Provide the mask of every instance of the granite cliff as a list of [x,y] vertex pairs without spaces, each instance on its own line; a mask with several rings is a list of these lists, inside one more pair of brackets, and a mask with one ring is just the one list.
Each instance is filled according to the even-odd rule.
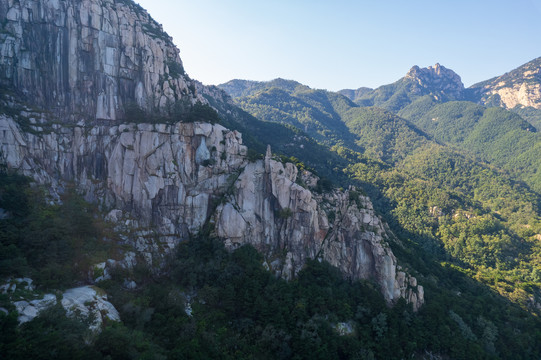
[[[4,28],[0,36],[0,75],[2,87],[0,126],[0,143],[3,160],[7,166],[33,178],[39,184],[47,186],[52,195],[59,194],[67,183],[75,183],[88,201],[99,203],[108,213],[107,218],[123,229],[131,229],[123,237],[149,264],[153,264],[176,245],[205,228],[231,248],[250,243],[263,254],[268,269],[287,279],[295,276],[307,259],[321,257],[339,268],[350,279],[371,279],[378,284],[387,301],[392,302],[403,296],[416,310],[424,303],[423,289],[414,278],[401,269],[388,243],[395,240],[389,229],[374,212],[370,200],[353,189],[317,194],[312,191],[318,179],[310,173],[299,174],[294,164],[278,162],[268,150],[264,160],[249,161],[241,134],[217,124],[188,120],[183,114],[198,101],[207,102],[198,93],[194,82],[185,75],[176,49],[170,39],[142,9],[130,2],[109,0],[23,1],[1,0],[0,17]],[[143,114],[143,121],[131,118],[128,110],[134,106]],[[163,120],[144,121],[144,115],[151,113],[164,114]],[[127,252],[123,263],[133,262],[134,252]],[[168,116],[177,105],[182,109],[174,119]],[[115,262],[110,260],[103,267],[114,266]]]
[[40,1],[34,0],[10,1],[0,1],[0,17],[2,21],[0,35],[0,82],[2,86],[15,91],[20,96],[35,105],[53,112],[64,122],[77,123],[80,119],[116,120],[124,117],[127,107],[134,106],[149,111],[161,110],[179,101],[189,104],[194,103],[197,99],[192,81],[185,75],[179,52],[161,26],[152,19],[145,10],[130,1],[96,0],[67,1],[53,0]]
[[537,58],[505,74],[471,86],[470,88],[476,101],[489,106],[501,106],[505,108],[512,109],[516,107],[531,107],[538,110],[541,109],[541,58]]

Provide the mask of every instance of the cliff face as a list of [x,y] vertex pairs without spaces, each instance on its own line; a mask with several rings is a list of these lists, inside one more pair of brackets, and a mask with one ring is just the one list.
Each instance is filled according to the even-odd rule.
[[5,0],[0,2],[0,19],[2,19],[0,35],[0,79],[2,86],[14,89],[29,102],[57,113],[63,121],[75,123],[81,119],[97,119],[114,120],[123,118],[126,108],[135,106],[150,111],[168,106],[179,100],[191,105],[197,98],[192,82],[184,73],[178,50],[173,44],[172,40],[144,10],[130,1],[96,0]]
[[536,109],[541,109],[541,58],[537,58],[501,76],[473,85],[470,89],[473,93],[477,101],[485,105],[492,106],[500,106],[511,109],[519,106],[528,107],[532,107]]
[[[268,268],[285,278],[293,278],[308,260],[319,256],[341,269],[344,274],[353,279],[372,279],[378,283],[386,299],[391,302],[403,296],[417,309],[423,302],[423,290],[412,277],[401,271],[387,242],[390,237],[388,230],[374,212],[370,201],[353,190],[318,195],[296,183],[298,172],[294,164],[274,161],[269,151],[264,161],[248,162],[240,133],[209,123],[146,124],[123,124],[118,126],[70,127],[56,126],[48,132],[38,122],[27,132],[22,132],[12,117],[0,115],[1,151],[8,166],[34,178],[38,183],[48,184],[55,193],[67,181],[75,181],[90,201],[101,202],[103,207],[111,209],[109,218],[117,223],[129,219],[131,228],[148,229],[134,234],[128,241],[150,261],[195,233],[207,224],[214,225],[214,232],[230,249],[243,244],[251,244],[266,256]],[[304,174],[303,182],[315,186],[318,180],[310,174]],[[25,116],[39,115],[26,111]]]
[[433,66],[429,66],[428,68],[421,68],[417,66],[413,66],[409,71],[404,78],[417,84],[423,93],[443,94],[451,99],[458,100],[462,99],[464,95],[464,86],[459,75],[453,71],[444,67],[438,63]]
[[417,309],[424,303],[423,286],[418,286],[415,278],[411,277],[401,270],[394,255],[389,247],[390,231],[375,214],[370,200],[353,189],[322,194],[317,194],[296,183],[299,177],[306,187],[316,186],[318,178],[307,172],[299,175],[296,167],[290,163],[283,164],[273,160],[269,148],[265,160],[247,164],[230,193],[225,195],[225,200],[216,210],[214,217],[216,233],[231,248],[248,243],[266,255],[266,266],[280,276],[290,279],[301,270],[307,259],[322,258],[338,268],[351,279],[372,279],[378,283],[385,298],[390,302],[403,297]]
[[58,125],[51,129],[43,128],[50,120],[37,118],[39,113],[24,112],[32,121],[41,123],[30,127],[30,132],[22,132],[15,121],[8,116],[0,115],[1,150],[7,165],[33,178],[40,184],[49,184],[53,192],[61,190],[63,181],[75,181],[89,201],[100,202],[107,208],[123,209],[136,219],[139,226],[155,228],[171,248],[191,233],[197,232],[207,219],[210,201],[219,194],[231,175],[245,163],[246,148],[242,145],[241,135],[235,131],[230,131],[219,125],[214,126],[204,123],[179,123],[175,125],[155,124],[123,124],[119,126],[65,127]]
[[[268,268],[287,279],[296,275],[308,258],[322,257],[341,269],[351,279],[371,279],[378,283],[386,299],[391,302],[403,296],[417,309],[423,302],[423,290],[412,277],[401,271],[389,246],[390,232],[374,213],[370,201],[353,190],[317,195],[308,189],[318,181],[311,174],[301,174],[302,186],[296,183],[299,175],[294,165],[274,161],[269,150],[264,160],[249,162],[241,134],[218,125],[200,122],[152,123],[132,123],[124,110],[132,103],[147,111],[164,110],[176,102],[189,105],[204,98],[197,96],[194,82],[184,75],[177,50],[158,25],[140,8],[128,1],[97,0],[63,1],[0,0],[0,19],[4,29],[0,34],[0,76],[3,87],[11,90],[0,94],[0,148],[4,163],[48,187],[53,195],[61,192],[66,183],[74,182],[89,201],[97,202],[110,213],[106,218],[131,231],[123,238],[150,263],[204,227],[209,228],[231,248],[249,243],[264,254]],[[135,253],[127,252],[123,262],[132,264]]]

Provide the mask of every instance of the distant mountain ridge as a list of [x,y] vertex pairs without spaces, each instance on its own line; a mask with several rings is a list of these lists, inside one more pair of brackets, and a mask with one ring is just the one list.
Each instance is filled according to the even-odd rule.
[[460,78],[455,72],[439,64],[424,69],[414,65],[405,76],[394,83],[371,89],[363,87],[355,90],[351,89],[340,90],[339,93],[349,98],[356,103],[363,106],[379,106],[396,112],[401,110],[422,96],[428,95],[432,98],[430,102],[444,102],[454,100],[468,100],[488,107],[497,106],[512,110],[520,115],[537,128],[541,127],[541,56],[504,74],[473,85],[465,89]]
[[478,102],[487,105],[499,106],[510,109],[517,107],[531,107],[537,109],[541,109],[541,56],[509,72],[497,77],[472,85],[470,88],[473,92]]
[[381,86],[375,89],[361,88],[354,90],[350,90],[346,89],[339,92],[358,104],[362,106],[377,106],[396,112],[423,96],[430,95],[436,101],[440,101],[461,100],[465,98],[465,89],[460,76],[453,71],[438,63],[425,69],[418,66],[413,66],[404,77],[391,84]]
[[255,81],[235,79],[220,85],[218,87],[227,92],[233,98],[255,94],[254,93],[265,89],[276,87],[286,90],[292,91],[299,87],[307,89],[309,88],[296,81],[279,78],[269,81]]

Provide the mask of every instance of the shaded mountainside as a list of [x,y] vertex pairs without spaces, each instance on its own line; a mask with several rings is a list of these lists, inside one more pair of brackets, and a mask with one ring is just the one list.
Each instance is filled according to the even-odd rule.
[[301,168],[308,168],[316,172],[322,178],[322,182],[328,185],[328,179],[332,179],[344,185],[350,184],[348,178],[342,171],[348,165],[348,161],[317,142],[306,133],[298,128],[286,123],[279,122],[262,121],[236,105],[232,98],[223,90],[213,86],[206,87],[198,82],[197,90],[220,115],[222,124],[228,128],[237,130],[243,134],[244,143],[248,146],[249,156],[253,158],[262,158],[266,151],[267,145],[271,145],[274,153],[284,156],[295,163]]
[[[362,183],[374,201],[375,206],[392,225],[393,231],[421,246],[429,254],[444,261],[451,259],[456,265],[465,269],[473,267],[479,276],[501,292],[532,309],[527,293],[538,298],[538,287],[528,288],[540,256],[536,242],[540,232],[538,211],[541,197],[522,183],[516,181],[517,177],[527,180],[532,185],[536,183],[538,158],[530,155],[535,153],[537,147],[527,148],[529,140],[535,143],[537,135],[531,125],[512,112],[495,108],[489,109],[471,102],[461,101],[442,102],[431,95],[422,95],[403,107],[398,116],[389,111],[376,107],[362,107],[347,101],[333,103],[332,112],[346,125],[348,134],[337,138],[353,137],[354,144],[329,137],[321,142],[350,163],[345,172]],[[304,118],[302,112],[296,111],[301,96],[309,91],[297,92],[269,85],[269,89],[236,99],[236,104],[268,121],[286,121],[292,124],[303,122],[308,123],[317,119]],[[332,95],[321,90],[312,90],[312,106],[324,109]],[[509,279],[510,287],[493,279],[495,272]],[[512,294],[520,282],[525,290]],[[495,164],[507,169],[508,173],[494,167]],[[515,139],[513,146],[509,146],[508,139]],[[526,260],[521,263],[516,261],[517,256]],[[532,163],[530,168],[519,166]],[[501,156],[511,153],[516,157]]]
[[[341,120],[340,112],[356,105],[343,96],[338,94],[322,90],[314,90],[294,82],[278,79],[268,82],[252,82],[236,80],[218,86],[223,90],[228,91],[233,88],[233,93],[228,94],[235,98],[234,94],[244,94],[236,98],[236,102],[245,110],[260,120],[291,125],[301,130],[320,143],[332,144],[342,141],[354,146],[355,137],[350,134]],[[250,90],[238,91],[238,84],[243,84],[242,88]]]
[[267,82],[261,81],[263,82],[236,79],[220,85],[218,87],[234,98],[254,95],[259,92],[273,88],[279,88],[289,92],[292,92],[299,88],[309,89],[309,88],[295,81],[278,78]]
[[[536,358],[541,352],[541,322],[530,314],[540,311],[541,262],[539,196],[498,169],[438,143],[412,123],[387,109],[360,106],[341,94],[311,89],[293,81],[278,79],[269,83],[234,81],[223,86],[240,98],[233,99],[218,87],[206,87],[188,78],[172,41],[141,7],[128,0],[98,0],[22,1],[0,0],[0,155],[0,357],[16,359],[41,358],[226,358],[302,359],[357,358]],[[428,69],[413,68],[398,97],[360,91],[370,101],[406,108],[426,95],[436,102],[461,98],[462,85],[457,75],[438,65]],[[67,295],[81,294],[78,305],[73,304]]]
[[374,90],[371,88],[366,87],[362,87],[354,90],[352,89],[344,89],[337,92],[345,96],[354,102],[356,102],[365,95],[370,93]]

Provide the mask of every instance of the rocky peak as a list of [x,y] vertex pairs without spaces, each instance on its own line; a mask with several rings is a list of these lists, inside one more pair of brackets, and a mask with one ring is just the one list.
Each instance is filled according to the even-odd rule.
[[470,88],[476,96],[476,100],[484,105],[493,106],[500,106],[511,109],[518,106],[531,107],[537,109],[541,109],[541,56],[505,74],[483,82],[474,85]]
[[428,68],[421,68],[416,65],[409,70],[404,79],[408,79],[419,85],[421,87],[428,90],[432,93],[438,94],[439,93],[449,96],[455,99],[459,99],[463,97],[464,90],[464,86],[459,75],[451,70],[446,68],[438,63],[433,66],[429,66]]
[[18,1],[0,0],[0,84],[14,91],[28,103],[52,111],[61,117],[64,122],[76,123],[81,120],[115,120],[124,118],[128,108],[136,107],[142,110],[155,112],[180,101],[189,106],[198,100],[194,85],[185,73],[177,50],[171,39],[143,8],[129,0],[22,0]]

